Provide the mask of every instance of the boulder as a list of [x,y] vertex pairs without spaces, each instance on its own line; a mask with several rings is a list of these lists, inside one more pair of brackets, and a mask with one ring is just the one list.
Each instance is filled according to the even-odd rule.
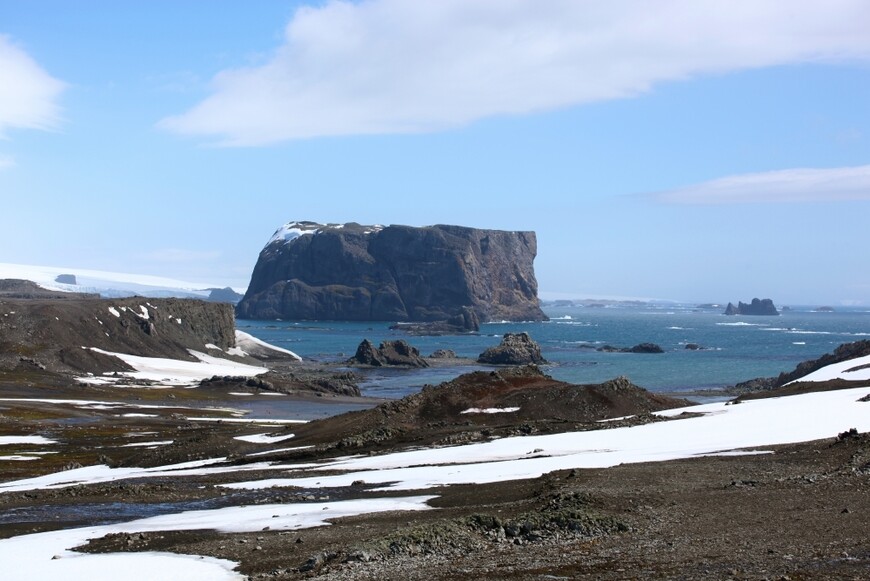
[[429,357],[433,359],[454,359],[458,356],[456,354],[453,350],[447,349],[438,349],[432,353]]
[[377,349],[368,339],[364,339],[358,347],[355,355],[348,360],[348,364],[378,367],[389,366],[400,366],[420,368],[430,367],[427,361],[420,355],[420,351],[403,340],[383,341]]
[[508,333],[503,336],[503,340],[498,346],[487,349],[477,359],[478,363],[507,365],[543,364],[547,362],[542,355],[540,347],[526,332],[519,333]]
[[664,353],[664,351],[659,345],[652,343],[642,343],[631,347],[628,351],[632,353],[650,353],[655,354]]
[[617,347],[609,345],[605,345],[597,349],[597,351],[615,353],[654,353],[652,354],[664,353],[664,350],[658,345],[653,343],[645,342],[644,343],[638,344],[632,347]]

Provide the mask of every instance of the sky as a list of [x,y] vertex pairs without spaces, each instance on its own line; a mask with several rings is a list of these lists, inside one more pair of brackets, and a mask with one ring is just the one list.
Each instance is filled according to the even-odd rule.
[[439,223],[508,230],[534,230],[538,236],[536,271],[542,298],[633,297],[720,303],[769,296],[778,304],[870,304],[867,232],[870,204],[870,5],[865,0],[660,0],[654,3],[638,0],[371,0],[363,1],[95,0],[0,0],[0,261],[157,275],[223,286],[245,287],[259,252],[280,225],[295,220],[424,226]]

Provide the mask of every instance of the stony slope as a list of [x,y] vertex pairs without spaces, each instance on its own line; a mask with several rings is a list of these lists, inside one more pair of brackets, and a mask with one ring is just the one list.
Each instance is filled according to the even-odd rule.
[[[556,380],[540,371],[535,365],[488,372],[473,372],[436,386],[427,386],[420,392],[395,401],[388,402],[370,410],[349,413],[294,428],[294,443],[305,444],[310,443],[365,448],[403,443],[425,444],[440,443],[456,443],[500,435],[565,431],[603,420],[691,405],[688,401],[655,394],[636,386],[624,377],[593,385],[574,385]],[[497,413],[484,413],[488,409],[504,410]]]
[[206,351],[208,343],[225,350],[235,345],[234,313],[231,305],[188,299],[150,299],[140,298],[118,299],[68,298],[62,299],[13,299],[0,297],[0,369],[9,370],[25,367],[35,367],[54,372],[89,372],[122,371],[130,369],[119,360],[81,347],[96,347],[108,351],[145,356],[192,360],[189,350]]

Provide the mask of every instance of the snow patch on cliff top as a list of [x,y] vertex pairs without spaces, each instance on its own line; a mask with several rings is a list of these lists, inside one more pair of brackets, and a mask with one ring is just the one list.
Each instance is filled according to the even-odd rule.
[[315,235],[325,231],[336,230],[340,230],[348,228],[360,229],[363,234],[370,234],[378,232],[385,227],[382,225],[361,225],[354,223],[343,224],[333,223],[323,224],[307,221],[293,221],[285,224],[276,230],[266,245],[267,247],[275,243],[289,244],[298,238],[305,235]]

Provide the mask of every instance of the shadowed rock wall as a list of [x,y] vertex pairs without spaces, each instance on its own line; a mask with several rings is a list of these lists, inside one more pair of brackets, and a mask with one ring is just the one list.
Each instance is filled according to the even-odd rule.
[[308,222],[288,224],[274,236],[261,252],[245,296],[236,309],[238,318],[265,319],[281,318],[290,319],[405,321],[440,321],[454,318],[470,307],[482,322],[493,320],[542,320],[546,318],[539,306],[533,264],[536,253],[536,238],[534,232],[511,232],[442,225],[419,228],[404,226],[373,227],[350,224],[325,226]]

